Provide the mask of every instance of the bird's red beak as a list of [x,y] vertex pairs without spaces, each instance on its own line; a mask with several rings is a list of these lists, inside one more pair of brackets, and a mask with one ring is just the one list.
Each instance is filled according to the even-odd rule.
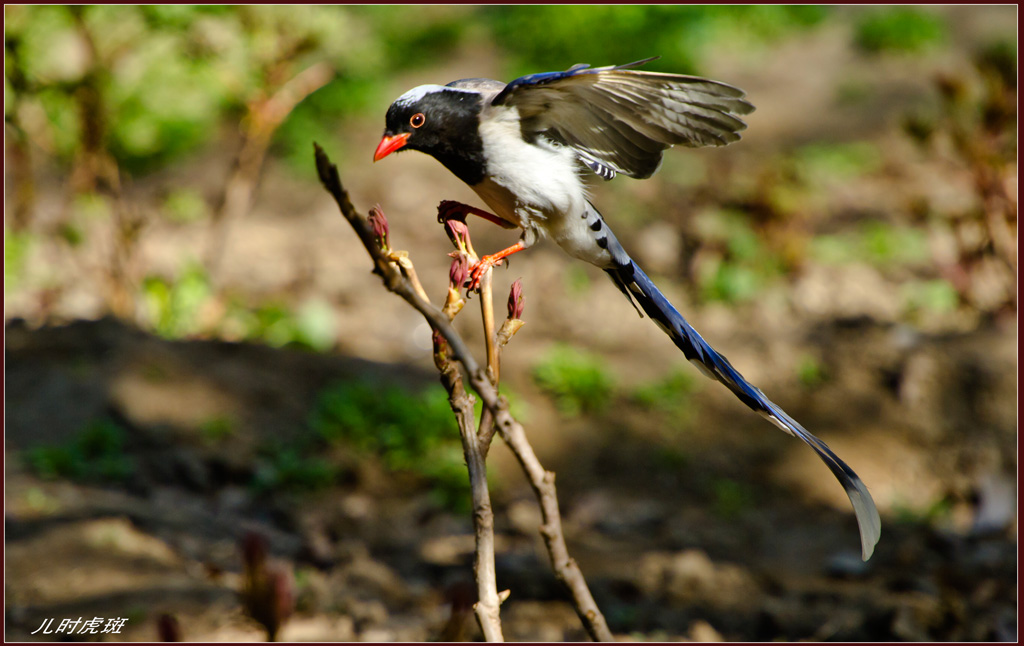
[[401,133],[393,136],[384,136],[378,146],[374,154],[374,163],[405,146],[411,133]]

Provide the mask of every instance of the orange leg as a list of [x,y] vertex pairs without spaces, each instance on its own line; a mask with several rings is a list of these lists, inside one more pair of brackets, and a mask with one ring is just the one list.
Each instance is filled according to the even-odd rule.
[[518,241],[517,243],[499,252],[481,257],[479,261],[471,267],[468,286],[471,291],[479,288],[480,280],[484,273],[493,267],[502,263],[503,259],[526,248],[526,246],[522,241]]
[[438,207],[438,221],[442,223],[450,219],[458,219],[464,221],[466,215],[474,215],[482,218],[504,228],[511,229],[517,226],[503,219],[498,216],[478,208],[455,201],[449,200],[443,200]]

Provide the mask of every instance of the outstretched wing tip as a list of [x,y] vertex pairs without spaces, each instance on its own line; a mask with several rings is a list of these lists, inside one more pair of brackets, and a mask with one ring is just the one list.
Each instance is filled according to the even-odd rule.
[[614,66],[617,69],[628,69],[641,66],[646,64],[660,59],[662,57],[659,55],[655,55],[646,58],[622,65]]

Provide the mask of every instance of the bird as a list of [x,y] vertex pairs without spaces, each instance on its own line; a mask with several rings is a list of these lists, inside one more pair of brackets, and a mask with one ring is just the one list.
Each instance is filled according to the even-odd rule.
[[784,431],[808,444],[834,474],[852,503],[860,532],[862,559],[868,561],[880,537],[881,523],[877,508],[864,482],[821,440],[813,435],[746,379],[694,329],[625,250],[589,198],[587,174],[610,180],[619,175],[646,180],[658,170],[666,149],[676,145],[687,147],[722,146],[738,141],[747,124],[741,118],[755,109],[742,90],[721,82],[695,76],[640,70],[655,57],[626,64],[598,67],[578,63],[564,71],[529,74],[507,83],[481,78],[460,79],[444,85],[422,84],[400,95],[387,109],[384,134],[373,155],[374,163],[396,152],[415,150],[430,155],[471,188],[491,211],[448,201],[447,216],[474,214],[507,228],[522,229],[518,241],[507,249],[481,257],[471,271],[470,286],[477,285],[483,272],[543,239],[550,239],[571,256],[602,268],[635,308],[657,323],[698,370],[726,386],[740,401]]

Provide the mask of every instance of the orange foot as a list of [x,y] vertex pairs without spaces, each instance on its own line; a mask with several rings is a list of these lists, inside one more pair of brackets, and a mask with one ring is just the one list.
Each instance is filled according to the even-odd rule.
[[469,280],[467,284],[469,290],[475,290],[479,289],[480,281],[483,275],[493,267],[499,265],[509,256],[525,248],[524,242],[520,241],[514,245],[497,253],[484,256],[470,268]]
[[491,268],[499,265],[504,262],[503,258],[496,254],[484,256],[470,268],[469,277],[466,284],[469,291],[474,291],[479,289],[481,279]]

